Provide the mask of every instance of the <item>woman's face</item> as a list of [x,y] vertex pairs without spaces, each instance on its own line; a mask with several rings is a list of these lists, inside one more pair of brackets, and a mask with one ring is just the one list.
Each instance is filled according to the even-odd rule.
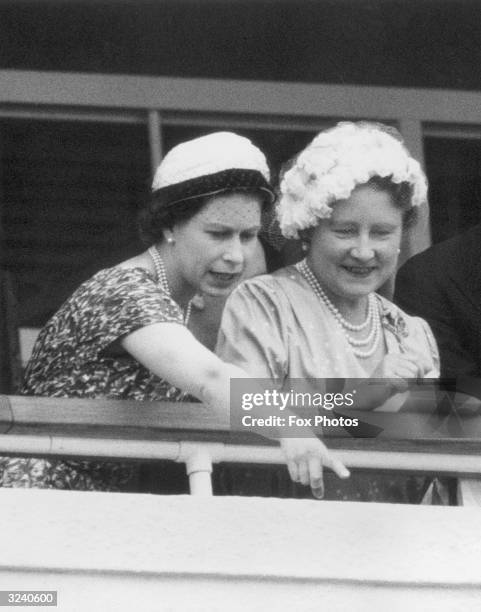
[[207,295],[216,296],[228,295],[239,280],[247,264],[254,255],[257,244],[257,237],[261,224],[261,199],[257,195],[238,193],[227,193],[211,197],[198,213],[186,222],[176,225],[172,231],[172,236],[175,240],[173,253],[177,269],[184,281],[195,291],[199,291]]
[[354,302],[379,288],[395,272],[402,233],[402,210],[394,205],[390,194],[367,185],[357,186],[348,199],[338,201],[333,207],[331,218],[321,220],[313,232],[308,257],[309,265],[329,295],[336,301]]

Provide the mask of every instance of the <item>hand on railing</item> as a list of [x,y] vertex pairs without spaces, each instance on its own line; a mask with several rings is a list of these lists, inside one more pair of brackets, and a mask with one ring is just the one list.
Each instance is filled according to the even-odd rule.
[[422,371],[419,365],[414,359],[403,354],[391,354],[385,356],[379,365],[372,374],[370,378],[379,379],[387,379],[391,386],[393,392],[403,392],[407,390],[409,386],[409,380],[416,379],[422,376]]
[[420,379],[420,369],[414,360],[402,354],[392,354],[386,356],[374,371],[369,378],[361,379],[346,379],[343,389],[343,393],[356,392],[354,409],[359,410],[372,410],[381,406],[394,395],[406,392],[412,384]]
[[339,477],[344,479],[349,477],[350,473],[341,461],[334,458],[326,446],[318,439],[314,437],[309,437],[305,438],[281,438],[280,442],[281,448],[285,458],[291,479],[295,482],[299,482],[305,485],[310,485],[313,496],[320,500],[324,495],[323,470],[325,467],[334,471]]

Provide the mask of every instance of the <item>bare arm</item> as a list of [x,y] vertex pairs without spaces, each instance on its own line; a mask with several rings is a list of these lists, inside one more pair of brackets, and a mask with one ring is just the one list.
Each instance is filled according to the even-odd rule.
[[220,417],[225,418],[228,413],[230,394],[230,378],[242,378],[248,376],[244,371],[237,367],[222,361],[213,353],[203,346],[186,327],[175,323],[159,323],[138,329],[124,337],[121,341],[123,348],[150,371],[177,387],[189,393],[214,408]]
[[[132,356],[156,375],[167,380],[172,384],[188,392],[215,409],[221,419],[228,419],[230,400],[230,378],[247,378],[248,374],[236,366],[224,362],[198,342],[192,334],[183,326],[173,323],[159,323],[138,329],[123,338],[121,344]],[[280,440],[281,445],[291,477],[295,481],[310,484],[315,496],[322,497],[322,467],[328,467],[344,478],[350,474],[341,462],[332,457],[323,443],[314,437],[301,439],[287,438]]]

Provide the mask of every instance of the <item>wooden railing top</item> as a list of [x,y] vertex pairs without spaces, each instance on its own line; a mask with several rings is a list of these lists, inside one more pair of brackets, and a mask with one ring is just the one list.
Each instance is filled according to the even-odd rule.
[[[46,435],[85,438],[102,438],[151,441],[160,440],[194,440],[249,445],[271,445],[276,443],[253,433],[231,431],[228,414],[222,419],[211,409],[202,403],[186,402],[150,402],[146,401],[10,396],[0,395],[0,434],[15,435]],[[399,436],[380,434],[376,437],[354,437],[340,428],[342,435],[326,435],[329,447],[337,449],[392,451],[481,455],[481,417],[474,413],[466,414],[464,428],[441,423],[438,428],[426,427],[426,423],[431,417],[422,412],[418,414],[375,415],[376,423],[389,418],[391,423],[399,421]],[[372,419],[371,413],[360,413],[363,419]],[[403,431],[408,433],[410,437],[403,437]],[[458,413],[455,420],[458,424],[460,417]]]

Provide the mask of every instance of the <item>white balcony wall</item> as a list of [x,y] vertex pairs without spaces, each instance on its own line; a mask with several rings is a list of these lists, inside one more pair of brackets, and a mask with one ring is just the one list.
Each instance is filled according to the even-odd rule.
[[3,525],[0,570],[1,589],[58,590],[58,611],[72,612],[88,610],[116,611],[265,610],[391,610],[475,610],[481,599],[481,540],[473,534],[480,515],[477,509],[249,498],[199,498],[79,492],[1,489],[0,498]]

